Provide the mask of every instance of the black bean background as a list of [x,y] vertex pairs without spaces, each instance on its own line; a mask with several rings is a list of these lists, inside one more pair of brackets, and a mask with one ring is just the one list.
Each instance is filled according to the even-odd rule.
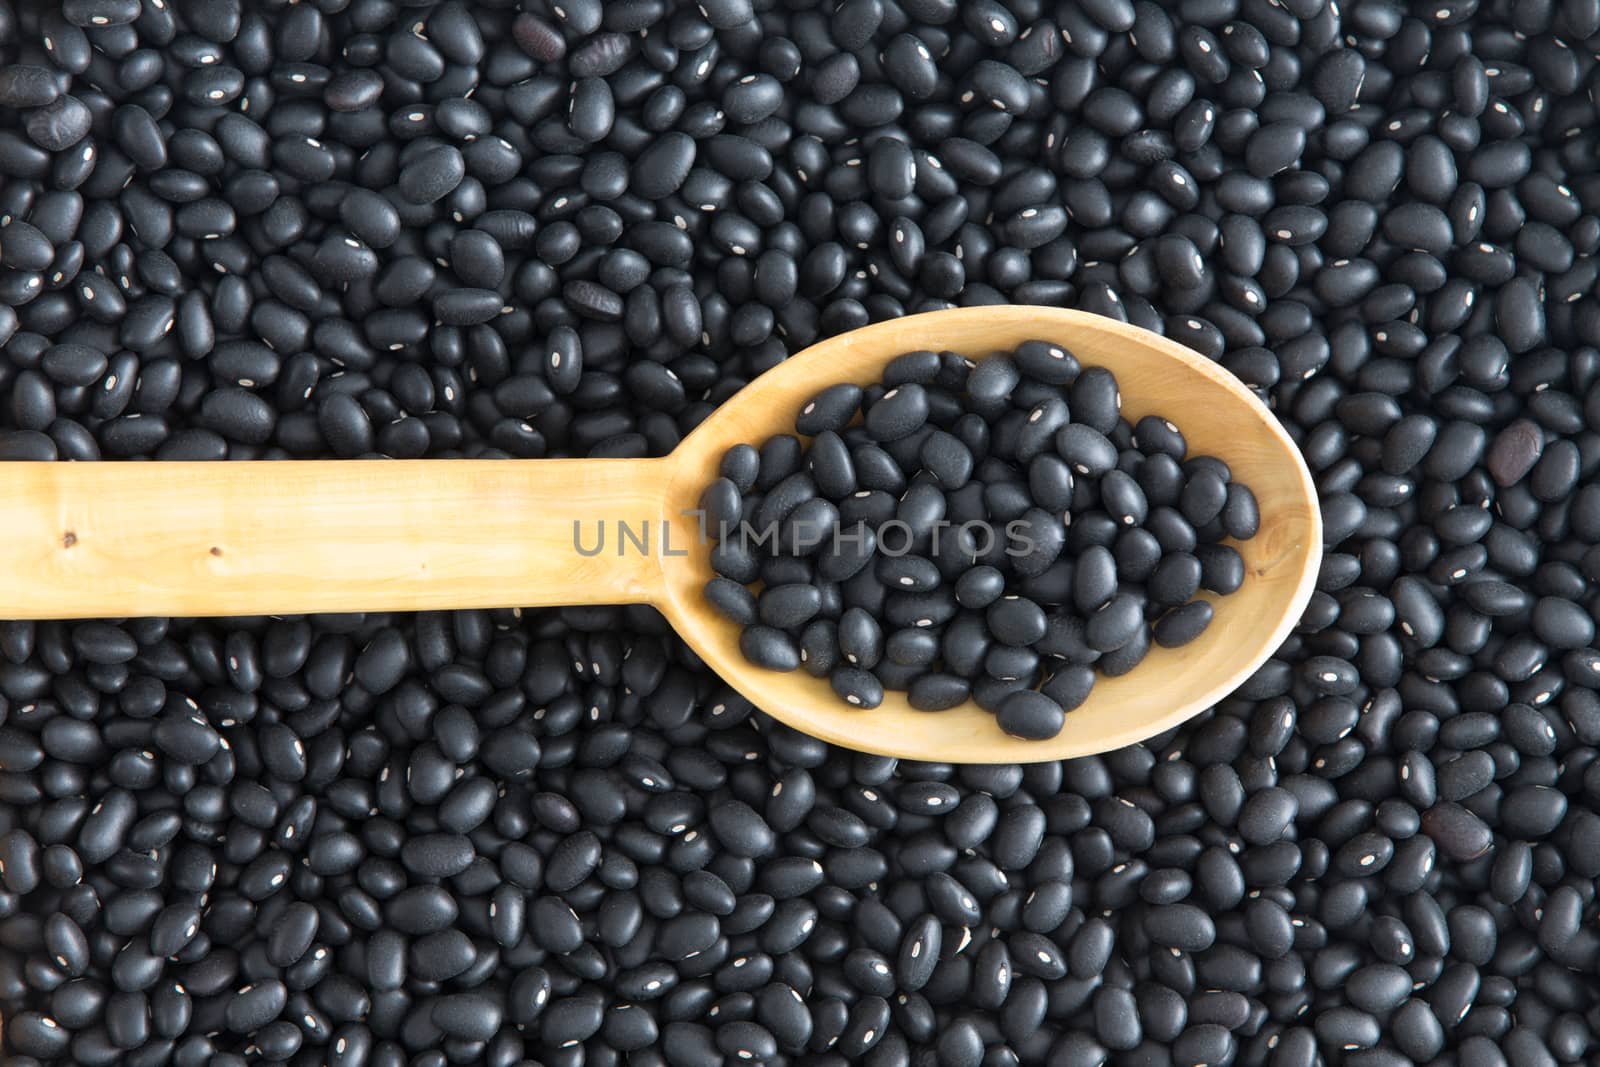
[[[541,0],[401,5],[378,0],[0,0],[0,458],[25,459],[659,455],[744,382],[817,338],[905,312],[1004,301],[1078,306],[1176,336],[1260,391],[1304,448],[1321,490],[1330,551],[1302,626],[1241,691],[1182,729],[1100,757],[1023,768],[900,764],[807,740],[737,700],[643,609],[0,624],[0,999],[6,1055],[16,1064],[709,1064],[766,1054],[788,1063],[1316,1064],[1586,1064],[1600,1046],[1595,880],[1600,874],[1600,653],[1566,622],[1596,612],[1600,195],[1593,0],[1086,2]],[[1181,904],[1205,914],[1215,939],[1200,949],[1156,944]],[[493,290],[509,311],[471,305],[439,323],[435,300],[457,289]],[[420,869],[460,848],[406,843],[465,837],[469,866],[448,876]],[[544,874],[584,866],[594,837],[599,864],[562,892]]]

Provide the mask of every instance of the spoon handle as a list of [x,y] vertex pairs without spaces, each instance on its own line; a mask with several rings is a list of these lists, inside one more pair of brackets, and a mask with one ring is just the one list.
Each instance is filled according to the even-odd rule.
[[[557,460],[287,461],[212,463],[0,463],[0,618],[52,618],[245,615],[601,604],[657,601],[662,590],[660,532],[670,465],[668,460]],[[617,550],[621,522],[637,537],[648,521],[649,551],[628,540]],[[673,518],[674,555],[690,547],[684,520]],[[606,536],[602,550],[593,552],[600,528]]]

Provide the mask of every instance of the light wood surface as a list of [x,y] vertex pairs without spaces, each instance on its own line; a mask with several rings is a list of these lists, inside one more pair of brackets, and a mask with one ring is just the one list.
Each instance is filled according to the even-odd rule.
[[[661,570],[655,558],[635,551],[619,557],[614,550],[619,520],[641,535],[646,521],[655,535],[669,460],[432,460],[382,461],[0,463],[0,617],[64,618],[166,615],[195,616],[560,605],[655,600],[661,591]],[[582,522],[582,544],[593,549],[600,518],[607,520],[605,552],[587,558],[574,549],[574,522]]]
[[[1266,408],[1231,375],[1178,343],[1109,319],[1062,309],[1004,306],[942,311],[880,323],[819,343],[776,367],[719,408],[665,460],[607,460],[0,464],[0,617],[196,616],[645,602],[658,606],[700,657],[753,703],[800,730],[851,748],[935,761],[1006,762],[1064,758],[1112,749],[1160,733],[1208,706],[1246,679],[1288,634],[1312,592],[1322,538],[1314,488],[1298,451]],[[1007,737],[975,704],[937,713],[916,712],[895,692],[876,710],[860,711],[840,702],[824,680],[751,666],[738,651],[738,627],[710,611],[701,590],[712,573],[691,512],[728,446],[791,431],[797,409],[819,389],[842,380],[871,384],[894,355],[925,347],[978,356],[1036,338],[1063,343],[1087,365],[1105,365],[1119,376],[1127,418],[1157,413],[1178,423],[1192,451],[1218,455],[1255,491],[1263,515],[1260,534],[1239,546],[1248,574],[1240,592],[1217,601],[1217,618],[1201,638],[1180,650],[1155,649],[1139,668],[1123,678],[1101,680],[1056,739],[1035,743]],[[618,552],[619,523],[638,539],[649,522],[649,552],[630,541]],[[592,551],[602,524],[606,537],[602,553]]]

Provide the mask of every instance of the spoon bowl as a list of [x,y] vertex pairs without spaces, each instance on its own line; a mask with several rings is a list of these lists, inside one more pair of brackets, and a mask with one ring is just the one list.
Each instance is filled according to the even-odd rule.
[[1262,521],[1255,538],[1231,543],[1243,556],[1246,579],[1232,596],[1199,595],[1215,604],[1215,619],[1198,639],[1175,649],[1153,646],[1139,667],[1118,678],[1099,676],[1087,702],[1067,714],[1062,733],[1043,742],[1012,737],[1001,732],[993,714],[970,701],[945,712],[912,709],[903,692],[886,691],[881,706],[865,711],[841,702],[825,677],[769,670],[748,662],[738,648],[741,627],[710,610],[702,590],[713,574],[706,550],[664,560],[665,597],[658,605],[695,652],[749,701],[798,730],[851,749],[936,762],[1005,763],[1071,758],[1123,747],[1172,728],[1215,702],[1246,680],[1286,638],[1311,597],[1321,553],[1321,522],[1314,485],[1298,449],[1264,404],[1226,370],[1173,340],[1115,320],[1072,310],[1029,306],[986,306],[931,312],[878,323],[819,342],[762,375],[705,420],[672,454],[675,470],[667,491],[668,514],[693,510],[727,448],[744,441],[758,446],[773,434],[792,433],[795,414],[820,389],[838,382],[876,384],[890,360],[910,350],[951,350],[974,359],[1036,338],[1061,344],[1087,366],[1104,366],[1117,376],[1128,421],[1153,413],[1178,423],[1192,453],[1219,456],[1257,497]]
[[[1311,596],[1320,555],[1321,527],[1314,484],[1294,444],[1264,405],[1229,373],[1175,341],[1114,320],[1065,309],[997,305],[939,311],[878,323],[817,343],[766,373],[712,413],[667,457],[655,459],[304,461],[237,463],[0,463],[0,616],[15,618],[259,615],[640,603],[655,605],[697,655],[745,698],[796,729],[848,748],[927,761],[985,763],[1054,760],[1110,750],[1161,733],[1214,703],[1249,677],[1286,637]],[[864,711],[841,702],[825,679],[756,667],[739,652],[740,626],[715,613],[702,591],[713,574],[693,513],[728,448],[792,431],[798,408],[823,388],[841,382],[872,385],[895,356],[917,349],[951,350],[975,358],[1032,339],[1048,340],[1117,375],[1128,420],[1155,413],[1178,423],[1192,451],[1221,457],[1257,497],[1262,522],[1255,538],[1234,544],[1243,557],[1246,578],[1238,592],[1215,601],[1215,620],[1195,641],[1173,650],[1155,646],[1138,668],[1120,678],[1101,677],[1058,736],[1040,742],[1010,737],[975,703],[932,714],[911,709],[903,693],[887,692],[879,708]]]

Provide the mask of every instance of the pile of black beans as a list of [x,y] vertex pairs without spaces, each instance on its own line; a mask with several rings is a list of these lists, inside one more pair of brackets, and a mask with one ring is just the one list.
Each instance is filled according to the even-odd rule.
[[9,459],[658,454],[749,378],[819,336],[950,301],[1070,304],[1164,330],[1260,389],[1304,448],[1321,490],[1329,555],[1299,630],[1241,690],[1184,728],[1100,757],[1017,768],[898,763],[809,741],[737,700],[643,608],[0,626],[0,1006],[9,1063],[105,1066],[843,1064],[1461,1067],[1592,1063],[1600,1052],[1600,653],[1593,644],[1600,534],[1600,180],[1596,0],[1078,0],[856,0],[791,3],[544,0],[426,5],[392,0],[0,0],[0,456]]
[[954,352],[914,351],[893,358],[873,386],[833,385],[801,405],[792,433],[730,448],[699,504],[701,522],[714,539],[706,598],[741,627],[741,651],[758,666],[828,678],[835,693],[852,707],[877,708],[886,689],[905,691],[917,710],[940,711],[974,699],[1010,735],[1040,741],[1060,734],[1067,713],[1089,698],[1097,672],[1116,677],[1137,668],[1153,645],[1178,648],[1201,635],[1215,611],[1197,592],[1233,593],[1245,580],[1242,556],[1222,538],[1249,539],[1261,525],[1256,498],[1216,456],[1190,456],[1180,428],[1155,414],[1128,423],[1115,374],[1103,367],[1084,367],[1063,345],[1034,340],[974,362]]

